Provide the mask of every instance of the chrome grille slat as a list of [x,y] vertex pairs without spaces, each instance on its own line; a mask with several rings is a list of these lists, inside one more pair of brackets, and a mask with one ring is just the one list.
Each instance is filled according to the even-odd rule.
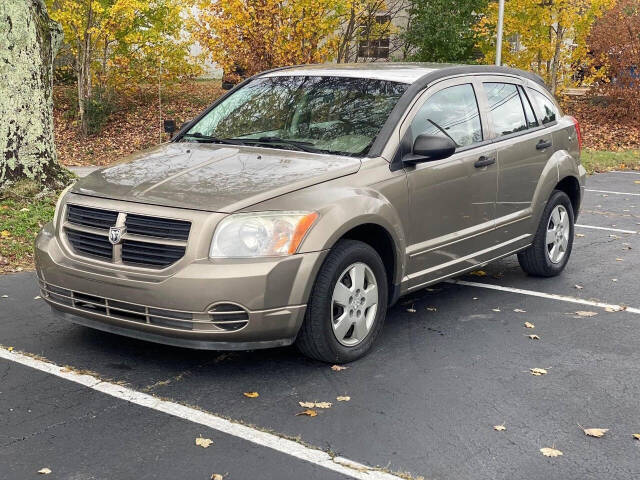
[[[181,329],[186,330],[193,330],[196,325],[208,325],[215,328],[217,324],[236,323],[248,323],[248,320],[229,321],[201,320],[192,317],[196,315],[202,315],[203,312],[176,311],[134,304],[69,290],[40,281],[42,296],[53,303],[70,306],[78,310],[85,311],[89,313],[98,314],[111,318],[135,321],[142,323]],[[69,303],[62,303],[57,297],[68,299]],[[100,300],[98,301],[88,300],[91,298]],[[67,294],[57,292],[69,292]],[[170,316],[173,312],[176,316]],[[192,318],[184,318],[189,316]]]
[[[77,255],[95,257],[117,263],[149,268],[165,268],[175,263],[185,256],[186,244],[192,226],[190,221],[155,217],[89,207],[82,205],[68,204],[66,220],[63,225],[63,230],[72,248]],[[121,242],[114,247],[109,240],[109,229],[117,225],[126,227],[126,231]]]

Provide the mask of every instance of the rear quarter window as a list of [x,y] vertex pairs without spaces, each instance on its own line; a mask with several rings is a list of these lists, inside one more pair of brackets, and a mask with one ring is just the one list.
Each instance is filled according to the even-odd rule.
[[528,89],[529,96],[533,102],[535,106],[542,124],[545,125],[555,122],[559,115],[558,109],[552,100],[545,95],[533,89]]

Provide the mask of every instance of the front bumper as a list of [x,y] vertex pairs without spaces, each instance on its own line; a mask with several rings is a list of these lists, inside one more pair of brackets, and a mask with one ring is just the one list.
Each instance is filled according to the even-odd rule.
[[[54,313],[76,323],[101,330],[145,340],[190,348],[225,350],[263,348],[287,345],[293,342],[302,323],[311,287],[327,251],[314,252],[278,258],[229,260],[185,259],[178,267],[163,275],[152,272],[135,272],[77,258],[55,237],[52,225],[48,223],[37,237],[35,244],[36,267],[43,299],[50,304]],[[233,307],[234,313],[228,315],[222,307]]]

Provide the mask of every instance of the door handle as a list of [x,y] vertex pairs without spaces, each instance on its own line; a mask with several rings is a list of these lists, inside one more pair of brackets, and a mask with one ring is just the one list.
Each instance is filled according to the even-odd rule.
[[536,149],[538,150],[542,150],[552,146],[552,142],[550,141],[540,140],[536,145]]
[[478,159],[474,164],[475,169],[476,168],[480,168],[488,166],[493,164],[496,162],[496,158],[494,157],[481,156]]

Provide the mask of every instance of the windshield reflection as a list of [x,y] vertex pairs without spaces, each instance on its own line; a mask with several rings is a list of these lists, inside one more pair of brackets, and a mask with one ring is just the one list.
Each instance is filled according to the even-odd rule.
[[209,112],[185,134],[181,141],[240,143],[286,149],[323,152],[358,156],[366,154],[400,96],[404,93],[408,85],[396,82],[372,79],[336,77],[300,76],[276,76],[256,79],[232,94]]

